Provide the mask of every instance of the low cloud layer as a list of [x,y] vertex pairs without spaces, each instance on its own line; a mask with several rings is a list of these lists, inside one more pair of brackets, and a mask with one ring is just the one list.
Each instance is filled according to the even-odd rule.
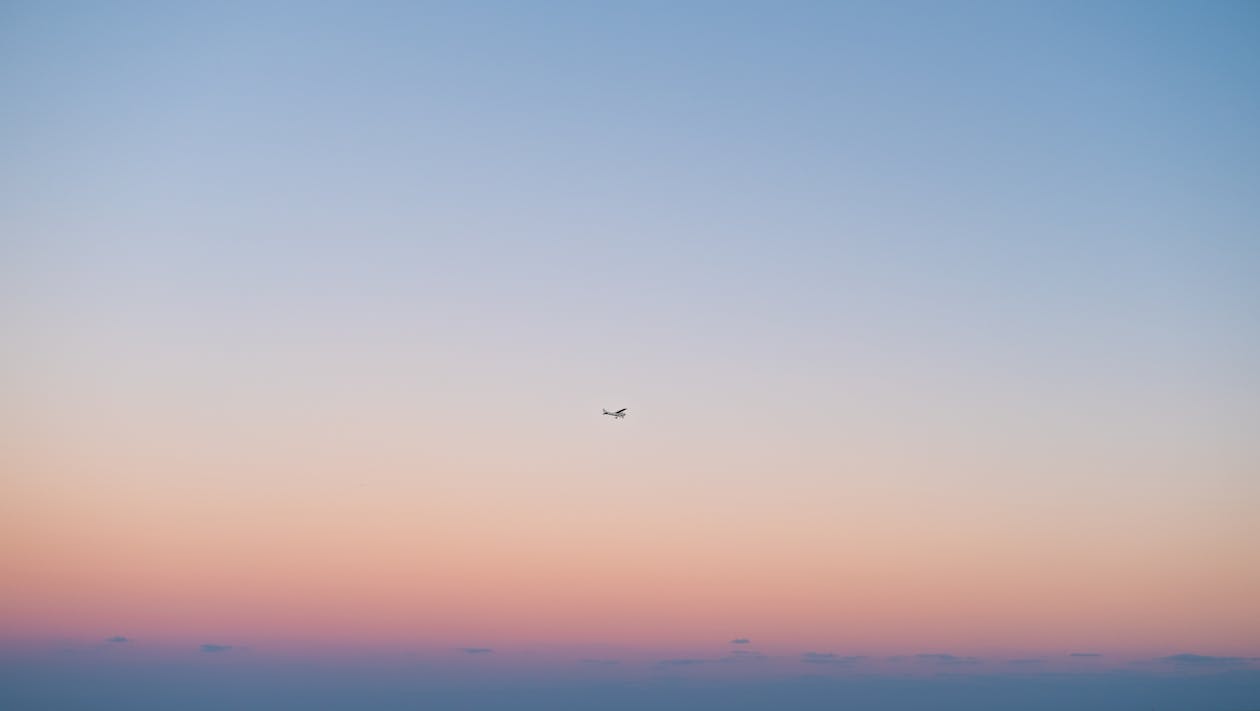
[[212,644],[209,643],[200,645],[200,651],[204,653],[220,653],[229,651],[233,649],[233,645]]
[[914,659],[921,662],[949,665],[976,664],[980,663],[980,659],[976,657],[966,656],[959,656],[951,654],[935,653],[923,653],[914,655]]
[[726,662],[757,662],[765,660],[769,658],[761,652],[753,650],[737,649],[722,657],[717,661]]
[[[1260,687],[1260,671],[1242,667],[1193,667],[1149,662],[1146,670],[1127,670],[1123,673],[1009,673],[1019,668],[1003,667],[1006,673],[969,674],[986,668],[922,666],[921,671],[967,671],[966,679],[954,674],[883,674],[871,663],[872,674],[843,673],[867,669],[866,663],[855,667],[794,665],[777,674],[743,674],[744,667],[709,664],[645,668],[627,658],[621,667],[577,669],[570,663],[557,670],[506,669],[488,663],[459,679],[451,679],[447,669],[413,664],[386,664],[358,659],[299,664],[261,654],[248,663],[227,663],[245,648],[238,646],[224,657],[201,657],[200,664],[156,654],[109,667],[109,683],[103,683],[100,659],[32,655],[17,668],[24,677],[3,687],[4,708],[79,711],[145,711],[267,708],[354,711],[365,708],[475,709],[482,711],[641,711],[645,709],[686,709],[690,711],[730,711],[734,709],[841,709],[899,711],[1115,711],[1120,709],[1150,711],[1258,711],[1256,690]],[[611,680],[592,684],[589,677],[606,670]]]
[[466,647],[459,650],[467,654],[476,655],[488,654],[493,653],[493,649],[481,647]]
[[863,655],[839,655],[832,653],[821,653],[812,651],[801,654],[800,661],[813,664],[854,664],[867,658]]
[[672,659],[664,659],[657,662],[657,665],[663,667],[679,667],[692,666],[704,664],[714,661],[710,659],[692,658],[674,658]]
[[757,650],[733,650],[728,654],[715,658],[675,658],[659,660],[655,665],[659,667],[688,667],[708,664],[754,662],[763,661],[770,658]]
[[1180,665],[1195,666],[1229,666],[1245,664],[1258,660],[1252,657],[1220,656],[1203,655],[1191,653],[1183,653],[1157,658],[1156,661]]
[[116,644],[125,643],[129,642],[129,638],[122,636],[114,636],[106,638],[105,642]]

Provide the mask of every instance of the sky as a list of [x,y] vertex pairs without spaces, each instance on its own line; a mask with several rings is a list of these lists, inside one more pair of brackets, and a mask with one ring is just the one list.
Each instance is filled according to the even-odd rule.
[[329,684],[319,707],[407,706],[431,691],[438,705],[478,708],[779,708],[785,698],[897,711],[934,701],[961,709],[1045,708],[1260,709],[1260,92],[1260,10],[1251,2],[1034,2],[36,3],[0,3],[0,698],[46,708],[188,708],[187,689],[238,709],[307,703],[313,681]]

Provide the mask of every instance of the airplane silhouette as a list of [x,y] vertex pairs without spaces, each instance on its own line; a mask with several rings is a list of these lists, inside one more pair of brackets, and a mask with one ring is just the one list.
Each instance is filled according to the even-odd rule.
[[616,419],[620,419],[625,417],[627,408],[623,408],[613,413],[607,410],[603,410],[603,415],[608,415],[613,417]]

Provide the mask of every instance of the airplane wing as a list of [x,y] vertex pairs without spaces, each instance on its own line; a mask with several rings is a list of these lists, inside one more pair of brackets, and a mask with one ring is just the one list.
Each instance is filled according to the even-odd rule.
[[613,413],[616,414],[624,414],[628,408],[623,408]]

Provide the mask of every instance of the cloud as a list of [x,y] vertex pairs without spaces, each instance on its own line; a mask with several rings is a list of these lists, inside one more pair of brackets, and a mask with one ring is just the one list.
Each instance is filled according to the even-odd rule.
[[729,644],[737,644],[741,645],[750,644],[751,640],[747,638],[737,638],[731,640]]
[[863,655],[839,655],[832,653],[822,653],[810,651],[801,655],[801,661],[806,663],[819,664],[852,664],[867,658]]
[[1099,653],[1088,653],[1072,652],[1067,656],[1078,658],[1098,658],[1104,656],[1103,654]]
[[113,636],[105,639],[105,642],[118,644],[119,643],[125,643],[130,642],[128,638],[124,636]]
[[1205,666],[1224,666],[1244,664],[1258,659],[1256,658],[1237,657],[1227,656],[1214,656],[1189,653],[1183,653],[1157,658],[1156,661],[1182,665]]
[[1008,660],[1006,664],[1017,665],[1032,665],[1045,663],[1046,659],[1032,658],[1023,658]]
[[949,665],[966,664],[978,664],[981,660],[976,657],[963,657],[950,654],[928,653],[923,654],[917,654],[913,656],[917,661]]
[[210,644],[209,643],[200,645],[200,651],[204,653],[213,653],[226,652],[232,650],[234,646],[230,645]]
[[717,661],[724,662],[757,662],[766,660],[768,657],[759,651],[751,650],[737,649],[722,657]]
[[656,665],[660,666],[672,667],[691,666],[713,662],[709,659],[687,658],[676,658],[674,659],[668,659],[660,660]]
[[466,647],[459,650],[465,653],[472,655],[492,654],[494,650],[490,648],[478,647]]

